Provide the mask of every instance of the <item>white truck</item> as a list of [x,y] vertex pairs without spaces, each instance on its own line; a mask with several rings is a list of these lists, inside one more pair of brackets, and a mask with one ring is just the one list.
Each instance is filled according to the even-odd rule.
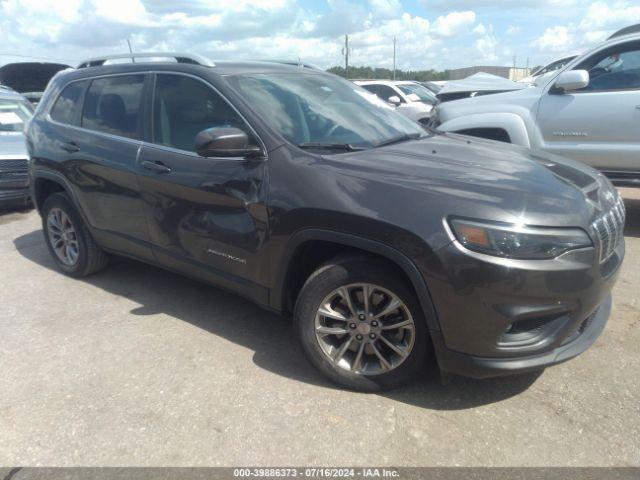
[[478,94],[472,97],[438,104],[433,112],[431,125],[443,131],[466,134],[544,150],[583,162],[602,171],[617,185],[640,186],[640,25],[616,33],[597,47],[577,57],[561,69],[538,77],[534,85],[514,91],[489,95]]

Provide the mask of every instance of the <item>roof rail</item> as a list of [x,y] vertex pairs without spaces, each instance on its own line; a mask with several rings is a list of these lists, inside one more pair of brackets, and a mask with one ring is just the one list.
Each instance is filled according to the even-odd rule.
[[129,53],[108,55],[87,59],[81,62],[77,68],[83,68],[99,66],[103,65],[106,61],[116,59],[130,59],[134,64],[136,59],[158,59],[173,58],[177,63],[192,64],[211,67],[216,66],[212,61],[198,54],[182,53],[154,52],[142,52],[140,53]]
[[265,60],[257,60],[263,62],[264,62],[281,64],[295,66],[302,68],[307,68],[309,69],[322,71],[323,69],[313,64],[299,60],[290,59],[269,59]]
[[606,39],[608,40],[632,34],[639,33],[640,33],[640,24],[635,24],[623,28],[615,32],[610,36]]

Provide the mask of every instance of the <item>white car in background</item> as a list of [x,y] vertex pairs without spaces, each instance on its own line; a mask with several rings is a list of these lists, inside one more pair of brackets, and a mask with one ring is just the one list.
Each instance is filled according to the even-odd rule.
[[433,106],[438,101],[433,93],[425,87],[417,82],[411,81],[371,80],[358,80],[353,82],[364,88],[386,102],[395,106],[399,112],[411,119],[425,125],[429,123]]

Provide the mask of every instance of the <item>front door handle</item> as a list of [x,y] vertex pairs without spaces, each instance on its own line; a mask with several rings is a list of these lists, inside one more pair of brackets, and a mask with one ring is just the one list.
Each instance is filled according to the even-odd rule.
[[171,172],[171,168],[162,163],[163,162],[142,161],[141,163],[144,168],[152,171],[156,173],[167,173]]
[[67,152],[70,153],[74,153],[79,151],[80,147],[74,142],[64,142],[66,143],[62,143],[61,148]]

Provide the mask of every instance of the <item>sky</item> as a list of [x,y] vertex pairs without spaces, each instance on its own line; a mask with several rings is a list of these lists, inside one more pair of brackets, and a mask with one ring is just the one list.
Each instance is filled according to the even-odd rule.
[[432,69],[439,70],[476,65],[511,65],[515,59],[518,66],[540,65],[568,54],[579,53],[601,41],[618,28],[640,21],[640,0],[355,0],[52,0],[0,0],[0,63],[48,59],[75,65],[82,59],[105,54],[127,52],[127,37],[135,51],[185,51],[199,53],[215,59],[255,59],[266,58],[299,59],[325,68],[344,64],[343,50],[345,34],[349,34],[351,48],[350,65],[392,67],[393,37],[397,37],[396,64],[398,68],[416,70]]

